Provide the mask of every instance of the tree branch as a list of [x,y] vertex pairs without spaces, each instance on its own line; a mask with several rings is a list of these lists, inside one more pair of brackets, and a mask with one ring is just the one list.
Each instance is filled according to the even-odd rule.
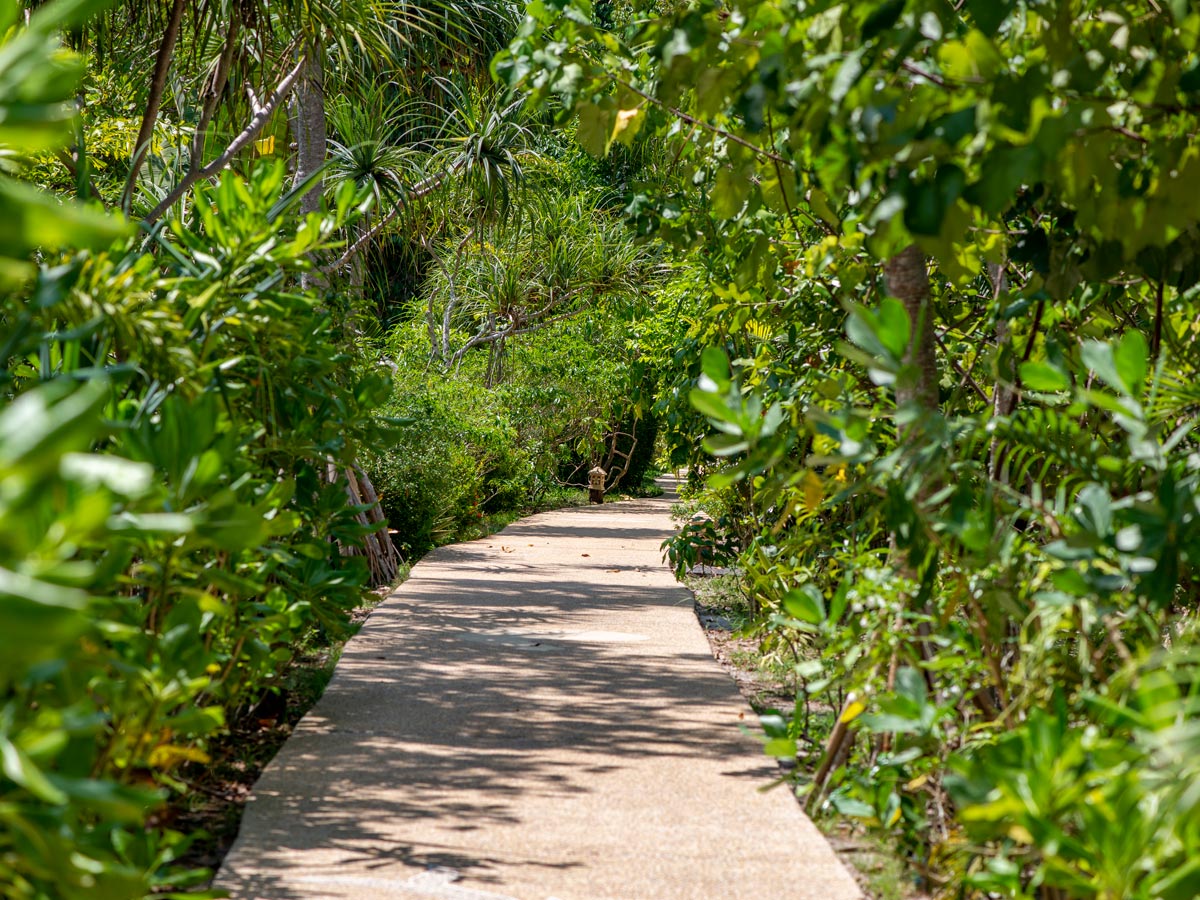
[[207,130],[215,114],[218,103],[227,83],[236,47],[240,20],[235,14],[231,20],[225,44],[212,76],[193,139],[192,153],[188,171],[194,171],[200,168]]
[[201,169],[190,171],[182,180],[145,218],[145,224],[151,224],[159,218],[199,179],[210,177],[221,171],[231,159],[254,139],[280,104],[290,93],[306,60],[302,56],[299,62],[284,76],[264,105],[260,106],[252,90],[248,90],[254,113],[249,123],[230,143],[220,157]]
[[338,259],[323,268],[323,272],[330,273],[344,266],[388,225],[393,221],[409,202],[426,196],[436,190],[450,173],[446,172],[433,175],[420,182],[400,200],[368,231],[355,240]]
[[775,153],[764,149],[742,137],[696,118],[675,107],[669,106],[653,96],[642,91],[623,79],[616,79],[616,82],[629,90],[684,121],[715,134],[749,149],[757,155],[792,167],[792,161]]
[[513,323],[509,328],[499,331],[476,335],[457,350],[446,364],[447,370],[460,364],[465,353],[471,349],[514,336],[530,333],[580,314],[585,309],[581,307],[549,318],[530,322],[524,326],[519,328]]
[[900,64],[905,70],[934,84],[943,89],[953,91],[959,89],[959,85],[950,83],[943,78],[933,73],[924,70],[907,60],[905,60]]
[[174,0],[164,35],[157,52],[151,82],[149,95],[135,143],[129,171],[120,200],[121,210],[128,214],[134,189],[146,155],[151,143],[161,104],[175,45],[178,38],[185,0]]

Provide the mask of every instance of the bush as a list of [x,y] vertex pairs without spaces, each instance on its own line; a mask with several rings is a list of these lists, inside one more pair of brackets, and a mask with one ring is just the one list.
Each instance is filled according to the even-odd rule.
[[338,547],[362,537],[344,490],[326,475],[353,462],[359,447],[379,437],[372,410],[388,391],[385,379],[355,375],[337,341],[335,323],[317,296],[285,290],[348,212],[350,196],[340,196],[337,215],[292,224],[279,215],[283,166],[259,168],[247,182],[228,174],[217,188],[196,190],[196,225],[174,224],[156,237],[160,254],[116,251],[42,270],[27,294],[7,294],[0,306],[12,349],[3,370],[7,406],[0,415],[0,719],[0,895],[12,899],[142,897],[157,887],[185,888],[207,874],[171,871],[185,837],[144,824],[169,792],[186,790],[177,773],[186,763],[207,762],[206,743],[232,713],[277,680],[298,647],[315,635],[340,632],[367,576],[361,558],[343,558]]
[[456,538],[487,513],[517,509],[530,502],[533,492],[533,468],[495,395],[482,387],[461,380],[425,382],[419,372],[399,382],[389,412],[410,422],[372,458],[370,469],[396,541],[405,553],[417,554]]

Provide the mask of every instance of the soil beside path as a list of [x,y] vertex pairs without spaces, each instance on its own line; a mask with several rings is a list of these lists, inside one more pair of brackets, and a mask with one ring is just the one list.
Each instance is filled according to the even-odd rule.
[[645,900],[779,897],[791,900],[850,900],[859,896],[856,884],[786,790],[760,792],[778,773],[755,739],[740,730],[754,719],[733,684],[713,659],[686,592],[662,564],[659,544],[671,531],[668,496],[535,515],[479,541],[442,548],[424,558],[346,647],[332,682],[255,786],[238,838],[216,881],[238,900],[440,897],[462,900]]

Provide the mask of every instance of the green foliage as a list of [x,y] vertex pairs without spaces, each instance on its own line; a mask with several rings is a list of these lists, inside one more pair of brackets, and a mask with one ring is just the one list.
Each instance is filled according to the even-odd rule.
[[534,472],[531,459],[519,443],[502,404],[483,386],[466,379],[426,382],[417,373],[398,380],[391,412],[412,422],[375,453],[370,469],[397,544],[414,555],[457,538],[479,523],[488,512],[520,508],[530,503]]
[[[945,897],[1184,898],[1200,893],[1194,801],[1183,748],[1196,728],[1192,681],[1197,452],[1193,434],[1197,263],[1195,177],[1200,14],[1192,4],[1025,2],[797,4],[767,0],[704,2],[657,10],[619,30],[607,5],[539,0],[494,70],[504,82],[561,111],[582,146],[598,154],[654,136],[675,160],[672,178],[625,187],[631,221],[686,253],[692,274],[659,295],[683,294],[687,331],[656,387],[676,461],[704,462],[716,533],[678,539],[677,559],[723,539],[736,547],[763,636],[811,640],[821,656],[801,663],[797,721],[832,705],[843,725],[795,780],[812,811],[837,811],[890,835],[928,890]],[[799,725],[770,722],[770,752],[795,754]],[[926,265],[902,270],[915,245]]]
[[[248,183],[231,176],[197,198],[203,224],[158,235],[160,255],[106,254],[42,272],[31,303],[6,305],[5,317],[28,337],[8,362],[9,390],[16,398],[4,416],[6,523],[5,566],[12,574],[4,633],[5,740],[11,740],[5,858],[20,860],[4,877],[8,896],[139,896],[164,877],[181,838],[141,829],[140,822],[167,790],[182,789],[176,774],[182,764],[205,761],[204,740],[276,678],[309,633],[337,634],[366,577],[359,560],[343,558],[331,538],[351,545],[362,534],[341,486],[325,479],[327,466],[347,465],[376,432],[369,411],[387,392],[383,378],[352,376],[317,297],[288,292],[285,277],[300,270],[338,222],[311,217],[294,230],[271,212],[278,201],[283,168],[273,165]],[[51,818],[62,845],[38,842]],[[42,643],[26,632],[33,627],[58,639]]]
[[[144,823],[169,792],[184,790],[181,767],[206,760],[205,742],[278,677],[297,647],[314,634],[336,634],[360,596],[364,567],[337,550],[362,535],[342,487],[326,478],[328,468],[350,464],[363,444],[380,436],[371,410],[388,392],[385,378],[353,374],[335,321],[317,296],[293,292],[294,281],[352,212],[353,190],[342,191],[330,216],[290,220],[280,164],[196,190],[194,223],[173,222],[138,246],[126,243],[92,256],[74,255],[39,269],[27,261],[30,249],[101,243],[125,232],[124,226],[24,188],[14,188],[0,251],[33,281],[0,299],[6,405],[0,413],[0,795],[0,893],[15,898],[131,898],[192,888],[207,876],[174,866],[189,838]],[[44,8],[0,50],[0,73],[18,85],[9,121],[52,122],[58,108],[34,100],[67,102],[74,84],[51,30],[76,13],[61,3]],[[13,126],[4,135],[20,147],[44,147]]]
[[[398,541],[415,552],[473,532],[492,515],[539,507],[567,487],[586,487],[585,470],[599,462],[611,468],[624,462],[613,450],[632,453],[621,490],[639,490],[654,455],[656,436],[642,335],[658,322],[646,299],[646,287],[659,281],[653,248],[639,245],[615,212],[604,204],[603,178],[589,158],[532,123],[524,139],[535,149],[524,161],[518,190],[500,191],[485,159],[463,170],[478,177],[448,186],[421,214],[421,252],[388,254],[380,263],[421,269],[416,295],[405,306],[388,310],[395,323],[387,337],[385,363],[398,373],[389,413],[412,423],[376,452],[371,470]],[[464,94],[457,100],[457,116],[497,125],[497,117],[481,99]],[[487,127],[471,128],[476,150],[487,155]],[[401,270],[387,277],[413,279],[414,272]]]
[[[14,28],[21,9],[15,0],[0,2],[0,149],[0,165],[16,151],[27,153],[53,147],[69,135],[74,109],[74,94],[82,69],[79,58],[59,51],[59,28],[81,23],[89,12],[104,4],[73,2],[52,4],[31,16],[28,27]],[[126,231],[121,223],[81,206],[61,204],[32,188],[0,173],[0,290],[10,289],[33,276],[33,267],[26,261],[30,251],[39,248],[104,246]]]

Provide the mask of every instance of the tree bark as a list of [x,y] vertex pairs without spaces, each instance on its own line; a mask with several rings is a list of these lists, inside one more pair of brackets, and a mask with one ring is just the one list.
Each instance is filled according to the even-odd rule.
[[925,410],[935,410],[939,403],[936,352],[930,294],[930,284],[924,256],[916,245],[910,245],[884,264],[885,283],[888,293],[903,304],[910,322],[910,343],[904,362],[915,367],[915,375],[911,380],[903,379],[897,384],[896,395],[897,408],[913,402]]
[[185,0],[174,0],[167,26],[156,56],[147,103],[135,143],[128,176],[121,198],[121,208],[127,215],[131,206],[133,192],[151,142],[162,100],[185,5]]
[[[914,243],[889,260],[884,266],[885,282],[888,293],[903,304],[910,323],[910,343],[903,362],[912,371],[897,382],[896,395],[897,409],[913,404],[926,412],[935,412],[939,406],[939,384],[929,278],[924,255]],[[919,574],[909,553],[899,553],[897,534],[891,534],[891,553],[899,575],[910,581],[919,580]],[[931,658],[928,624],[922,623],[918,628],[917,650],[926,661]],[[911,428],[897,423],[897,440],[902,446]],[[920,488],[916,499],[917,505],[933,491],[926,482]],[[923,673],[931,693],[935,688],[931,673],[926,668]],[[897,616],[896,628],[901,628],[902,620]],[[906,597],[906,604],[914,598]]]
[[[324,80],[324,47],[318,37],[307,48],[307,60],[296,86],[293,101],[293,128],[297,149],[294,183],[299,184],[319,170],[325,161],[327,138]],[[322,181],[318,180],[302,198],[299,207],[301,214],[318,211],[322,195]]]
[[[325,162],[327,139],[324,80],[324,47],[320,37],[315,37],[307,48],[307,61],[301,73],[293,99],[293,131],[297,146],[294,184],[298,185],[319,171]],[[302,216],[319,211],[323,193],[323,179],[318,178],[300,200],[299,211]],[[325,287],[328,283],[321,271],[315,254],[310,254],[315,269],[301,274],[300,285],[302,290]]]

